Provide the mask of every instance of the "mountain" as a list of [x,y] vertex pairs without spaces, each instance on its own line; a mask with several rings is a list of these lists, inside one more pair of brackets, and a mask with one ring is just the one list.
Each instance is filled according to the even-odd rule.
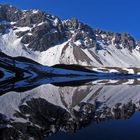
[[122,83],[129,84],[135,84],[135,85],[140,83],[140,69],[137,68],[125,69],[118,68],[115,70],[111,68],[106,70],[105,68],[101,69],[92,70],[88,68],[82,66],[76,65],[72,65],[58,64],[51,67],[42,65],[28,58],[22,57],[12,57],[7,55],[2,52],[0,52],[0,95],[7,93],[5,92],[16,91],[26,91],[34,88],[43,84],[53,84],[57,86],[78,86],[85,83],[92,81],[99,84],[118,84],[124,82]]
[[63,20],[44,11],[36,10],[21,10],[11,5],[0,5],[0,50],[6,54],[13,57],[18,56],[23,56],[31,59],[41,64],[51,66],[57,64],[78,64],[86,66],[99,67],[140,67],[140,42],[135,40],[130,34],[126,33],[115,33],[92,28],[85,24],[74,18],[73,19]]
[[[50,79],[54,77],[57,79],[52,82],[59,81],[60,83],[61,79],[63,81],[68,81],[72,79],[82,79],[79,77],[83,76],[83,79],[86,78],[88,79],[89,76],[91,76],[90,80],[92,77],[96,77],[99,75],[105,76],[107,74],[103,72],[96,72],[78,65],[70,66],[63,65],[63,67],[58,65],[53,67],[44,66],[30,59],[23,57],[12,57],[7,55],[2,52],[0,52],[0,87],[2,87],[2,90],[5,83],[17,82],[20,81],[24,81],[22,84],[22,86],[25,85],[26,81],[28,81],[28,84],[32,85],[32,83],[39,82],[39,79],[46,79],[48,78],[51,83],[52,80]],[[120,74],[122,73],[117,73]],[[19,87],[19,82],[18,85]],[[129,74],[128,75],[129,77]]]

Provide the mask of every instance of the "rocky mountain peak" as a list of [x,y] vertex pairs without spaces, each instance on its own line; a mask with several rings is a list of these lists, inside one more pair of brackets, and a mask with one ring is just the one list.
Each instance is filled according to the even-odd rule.
[[[32,58],[29,54],[36,51],[41,55],[38,62],[42,61],[42,52],[46,52],[52,53],[51,57],[58,54],[60,60],[57,61],[57,63],[74,63],[78,64],[84,61],[84,64],[89,65],[97,65],[101,66],[107,62],[107,66],[112,62],[107,58],[114,55],[113,53],[117,51],[117,57],[122,51],[124,54],[122,57],[127,54],[133,53],[133,50],[139,51],[138,47],[140,43],[133,38],[130,34],[126,33],[116,33],[92,28],[88,25],[83,23],[75,18],[64,20],[62,20],[58,17],[52,15],[44,11],[38,10],[21,10],[13,6],[9,5],[0,5],[0,33],[2,36],[0,39],[0,45],[1,43],[0,49],[6,51],[4,52],[11,55],[11,48],[15,47],[20,46],[20,50],[24,52],[20,53],[16,48],[12,50],[17,50],[17,54],[21,55],[29,56],[29,58]],[[56,48],[58,49],[58,52],[56,53],[53,52]],[[136,62],[135,59],[138,56],[135,56],[133,62]],[[52,52],[48,51],[50,49],[53,48]],[[119,58],[117,60],[121,66]],[[8,47],[3,49],[3,46]],[[117,58],[115,56],[111,59]],[[48,57],[51,56],[47,53]],[[33,59],[36,55],[35,53]],[[44,59],[42,63],[44,64]],[[94,59],[94,63],[92,62]],[[46,64],[47,59],[45,63]],[[82,59],[81,57],[82,54]]]
[[107,46],[111,44],[114,45],[117,49],[128,48],[131,52],[136,46],[136,42],[134,38],[128,33],[116,33],[104,31],[100,29],[96,29],[95,31],[96,35],[96,39],[101,42],[105,45]]
[[[13,6],[9,5],[0,5],[0,20],[2,21],[11,22],[8,24],[3,24],[1,23],[0,27],[0,31],[3,35],[6,32],[7,28],[12,28],[14,29],[16,34],[19,38],[22,37],[21,42],[27,46],[26,43],[30,49],[40,51],[44,51],[51,47],[64,42],[65,41],[71,39],[75,42],[80,42],[84,49],[85,48],[90,48],[94,47],[98,49],[102,47],[99,47],[101,43],[107,46],[111,44],[115,45],[119,50],[123,47],[127,48],[132,51],[136,46],[136,44],[134,38],[130,35],[126,33],[114,33],[105,31],[98,29],[93,29],[89,26],[81,22],[77,19],[73,18],[68,20],[61,20],[57,17],[49,14],[44,11],[36,10],[20,10]],[[22,30],[18,29],[22,27]]]
[[15,22],[19,20],[23,15],[23,12],[15,7],[11,5],[4,5],[0,4],[0,20],[3,20],[11,22]]

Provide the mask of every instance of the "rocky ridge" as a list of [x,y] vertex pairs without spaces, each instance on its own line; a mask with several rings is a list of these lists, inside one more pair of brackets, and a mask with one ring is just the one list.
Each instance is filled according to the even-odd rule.
[[[112,65],[108,59],[114,59],[113,61],[116,61],[116,65],[115,63],[114,66],[121,66],[125,64],[125,66],[129,66],[133,65],[133,61],[135,61],[139,51],[139,46],[140,48],[139,42],[134,39],[130,34],[126,33],[116,33],[104,31],[100,29],[94,29],[87,25],[74,18],[66,20],[62,20],[55,16],[51,15],[44,11],[36,10],[20,10],[13,6],[9,5],[0,5],[0,31],[1,37],[5,35],[10,34],[10,38],[14,38],[16,39],[11,41],[19,40],[18,41],[19,44],[16,44],[15,54],[17,56],[23,55],[23,56],[32,58],[38,62],[46,65],[51,65],[59,63],[74,64],[90,65],[95,66],[110,66]],[[132,53],[134,56],[130,62],[130,63],[125,61],[120,58],[115,59],[112,53],[116,50],[122,52],[127,55]],[[1,50],[10,55],[14,55],[13,53],[8,52],[4,51],[6,50],[8,45],[4,43],[8,41],[7,40],[0,42],[1,46],[7,45],[4,49],[0,47]],[[48,59],[54,59],[54,57],[58,51],[58,49],[60,53],[56,59],[58,61],[53,61],[49,64]],[[18,49],[17,45],[21,46],[21,51],[19,52],[16,50]],[[45,55],[42,55],[42,52],[45,52]],[[34,54],[37,50],[38,54]],[[127,58],[131,60],[131,56]],[[30,53],[31,55],[27,54],[25,53]],[[125,62],[119,62],[123,60]]]

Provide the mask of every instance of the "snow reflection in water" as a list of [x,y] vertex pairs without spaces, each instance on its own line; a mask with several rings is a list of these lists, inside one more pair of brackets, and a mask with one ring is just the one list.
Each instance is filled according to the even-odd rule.
[[[88,80],[86,84],[84,81],[84,84],[79,82],[77,86],[68,86],[67,83],[64,87],[64,83],[58,84],[45,84],[34,88],[29,90],[17,92],[15,91],[10,91],[0,96],[0,128],[1,133],[0,138],[8,140],[11,139],[29,139],[33,138],[36,140],[41,140],[46,137],[50,138],[55,139],[55,137],[47,137],[57,133],[57,136],[59,133],[59,137],[65,135],[60,132],[77,132],[75,135],[80,132],[76,130],[84,131],[80,129],[86,127],[88,130],[90,123],[98,129],[99,129],[100,124],[107,121],[109,123],[115,120],[125,120],[129,123],[128,119],[132,117],[136,113],[134,112],[139,112],[140,106],[140,85],[128,84],[123,84],[123,80],[120,84],[108,85],[110,84],[95,84],[95,82],[89,82]],[[121,82],[115,81],[119,84]],[[99,125],[93,124],[98,123]],[[106,124],[103,125],[106,126]]]

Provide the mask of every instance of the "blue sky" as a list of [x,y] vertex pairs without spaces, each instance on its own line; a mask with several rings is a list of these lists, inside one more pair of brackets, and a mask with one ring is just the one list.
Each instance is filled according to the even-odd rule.
[[61,19],[65,19],[74,17],[86,23],[94,28],[100,28],[108,31],[119,32],[128,32],[134,36],[135,38],[140,40],[140,0],[0,0],[1,3],[4,3],[11,4],[18,7],[18,8],[27,9],[41,9],[46,11],[61,18]]

